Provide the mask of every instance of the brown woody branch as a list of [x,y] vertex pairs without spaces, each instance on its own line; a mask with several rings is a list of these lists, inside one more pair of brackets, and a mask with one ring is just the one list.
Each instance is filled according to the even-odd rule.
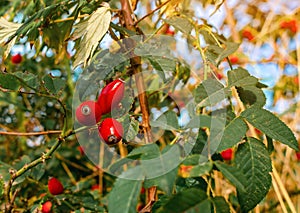
[[[130,60],[131,68],[135,76],[136,84],[138,92],[138,97],[142,113],[142,126],[145,137],[145,143],[151,143],[152,141],[149,111],[148,103],[147,98],[144,81],[143,82],[143,77],[141,65],[141,57],[135,55],[132,50],[130,53]],[[133,17],[133,12],[131,9],[130,4],[128,0],[121,0],[123,20],[126,28],[139,33],[139,29],[134,25],[138,22],[135,23]],[[147,194],[146,205],[140,212],[151,212],[152,205],[153,205],[156,199],[156,187],[152,187],[147,190]],[[133,40],[128,39],[126,45],[128,49],[134,49],[135,44]]]

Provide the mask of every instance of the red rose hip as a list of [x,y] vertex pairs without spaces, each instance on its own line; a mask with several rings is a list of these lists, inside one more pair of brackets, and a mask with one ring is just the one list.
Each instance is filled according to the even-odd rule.
[[82,103],[77,107],[76,112],[76,117],[79,123],[86,126],[92,126],[96,124],[101,118],[101,110],[99,105],[94,101],[89,100]]
[[224,160],[231,160],[233,156],[233,150],[234,149],[230,148],[228,149],[227,149],[221,152],[221,155]]
[[111,82],[104,87],[101,92],[98,98],[98,102],[97,102],[101,109],[101,113],[104,114],[111,112],[111,110],[117,106],[123,98],[124,97],[125,83],[122,79],[119,78]]
[[98,128],[99,132],[99,135],[102,140],[104,140],[105,143],[109,145],[113,145],[117,143],[122,139],[123,133],[123,128],[122,124],[115,119],[113,118],[107,118],[102,121]]
[[52,202],[50,201],[45,201],[47,202],[43,203],[42,208],[42,213],[50,213],[51,211],[52,206]]
[[53,195],[58,195],[63,193],[64,189],[64,188],[60,181],[57,179],[53,177],[49,179],[48,182],[48,188],[49,192]]
[[17,64],[21,63],[22,59],[22,57],[20,53],[16,54],[11,57],[11,61],[13,64]]

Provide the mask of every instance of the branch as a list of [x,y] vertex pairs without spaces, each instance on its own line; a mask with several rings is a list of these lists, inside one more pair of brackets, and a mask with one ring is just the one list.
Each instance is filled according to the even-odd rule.
[[20,136],[36,136],[41,135],[56,134],[61,134],[62,131],[60,130],[48,130],[50,131],[34,132],[8,132],[0,131],[0,135],[5,135]]
[[[148,100],[146,93],[143,77],[141,65],[141,57],[135,55],[132,50],[130,53],[130,61],[131,67],[135,76],[136,84],[138,92],[138,97],[140,104],[142,115],[142,126],[145,137],[145,143],[151,143],[152,141],[149,111]],[[132,16],[133,11],[132,11],[128,0],[121,0],[122,12],[123,17],[126,28],[133,31],[137,32],[138,30],[135,24]],[[147,190],[146,205],[142,211],[152,212],[151,211],[152,206],[156,199],[156,186],[151,187]],[[128,39],[127,46],[128,49],[133,49],[135,45],[134,41]]]
[[163,3],[153,10],[149,12],[149,13],[145,15],[134,23],[134,27],[135,26],[140,22],[157,11],[170,2],[172,0],[167,0],[167,1]]

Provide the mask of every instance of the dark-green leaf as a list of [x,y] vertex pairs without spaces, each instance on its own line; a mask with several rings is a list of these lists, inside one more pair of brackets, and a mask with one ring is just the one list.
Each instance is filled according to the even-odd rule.
[[50,76],[51,75],[47,75],[43,77],[44,85],[48,92],[52,94],[57,95],[59,91],[60,92],[65,86],[65,81],[63,79],[59,78],[55,78]]
[[213,163],[215,164],[215,165],[220,171],[224,176],[226,178],[234,185],[237,186],[235,187],[244,193],[247,186],[248,183],[246,178],[244,174],[238,168],[221,162],[217,161]]
[[241,206],[243,212],[247,212],[252,209],[265,197],[269,190],[271,186],[272,181],[270,173],[272,170],[271,160],[268,151],[262,142],[254,138],[249,138],[248,142],[239,145],[237,152],[235,154],[234,162],[236,166],[241,170],[246,177],[248,185],[246,187],[246,191],[243,191],[238,188],[238,199]]
[[188,210],[194,207],[202,202],[207,200],[207,196],[205,192],[199,189],[193,188],[189,188],[174,195],[169,199],[159,212],[166,213],[180,213]]
[[138,197],[140,193],[142,182],[142,175],[139,175],[141,169],[140,166],[137,166],[124,172],[116,181],[112,190],[109,194],[108,197],[108,212],[113,213],[117,213],[121,212],[126,213],[136,212],[136,206],[138,201]]
[[241,117],[245,118],[245,119],[255,127],[270,137],[282,143],[287,145],[296,150],[299,150],[298,145],[298,143],[293,133],[286,124],[282,122],[279,118],[272,113],[264,109],[262,109],[254,106],[247,109],[241,113]]

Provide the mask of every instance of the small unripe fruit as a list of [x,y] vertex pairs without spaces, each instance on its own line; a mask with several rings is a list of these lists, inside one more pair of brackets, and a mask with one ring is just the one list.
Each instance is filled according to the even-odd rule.
[[113,145],[117,143],[122,139],[123,133],[123,128],[122,124],[115,119],[113,118],[105,118],[101,123],[98,128],[100,137],[105,143],[109,145]]
[[50,213],[51,211],[52,206],[52,202],[50,201],[46,201],[46,202],[42,204],[42,213]]
[[22,57],[20,53],[16,54],[11,57],[11,61],[13,64],[17,64],[21,63],[22,59]]
[[86,126],[92,126],[96,124],[101,118],[101,110],[99,105],[94,101],[89,100],[82,103],[77,107],[76,112],[76,117],[79,123]]
[[64,188],[60,181],[57,179],[53,177],[49,179],[48,182],[48,188],[49,192],[53,195],[58,195],[63,193],[64,189]]
[[97,102],[101,109],[101,114],[105,114],[111,112],[111,110],[118,106],[118,105],[123,98],[124,97],[125,83],[122,79],[119,78],[111,82],[104,87],[101,92],[98,98],[98,100]]
[[232,160],[233,154],[233,150],[234,149],[230,148],[228,149],[227,149],[221,152],[221,155],[224,160]]

